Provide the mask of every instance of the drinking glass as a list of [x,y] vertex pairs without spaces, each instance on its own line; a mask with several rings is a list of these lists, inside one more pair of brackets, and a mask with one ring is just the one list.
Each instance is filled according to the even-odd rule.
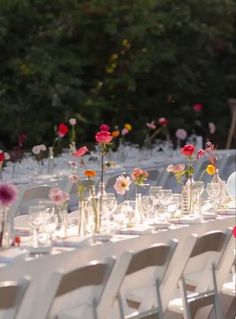
[[142,213],[145,218],[151,217],[155,217],[153,215],[153,212],[155,200],[154,196],[141,196],[141,205]]
[[208,183],[206,189],[208,195],[214,211],[216,210],[217,199],[220,193],[220,184],[218,183],[210,182],[212,183]]
[[173,197],[173,193],[171,189],[163,189],[159,192],[161,193],[160,196],[160,202],[162,207],[162,211],[164,214],[168,212],[168,210],[167,210],[170,203]]
[[34,247],[38,247],[39,245],[39,232],[40,228],[43,224],[45,219],[45,206],[41,205],[33,205],[35,206],[30,206],[28,211],[29,217],[29,224],[32,229],[33,235],[33,245]]

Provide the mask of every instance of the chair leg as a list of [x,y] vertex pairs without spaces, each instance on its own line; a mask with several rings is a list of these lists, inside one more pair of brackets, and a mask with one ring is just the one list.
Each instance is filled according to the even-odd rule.
[[215,292],[214,301],[214,305],[215,315],[216,319],[224,319],[220,304],[220,300],[217,287],[216,272],[215,266],[213,262],[212,267],[212,271],[213,283]]
[[120,294],[119,293],[117,297],[118,305],[119,309],[120,319],[124,319],[125,317],[125,316],[122,303],[122,299]]
[[179,282],[179,285],[182,298],[183,302],[183,315],[184,319],[191,319],[190,309],[189,306],[187,298],[187,293],[185,287],[186,287],[185,284],[184,278],[181,278]]
[[156,291],[157,295],[158,307],[158,317],[156,318],[163,319],[164,319],[164,317],[162,305],[161,294],[160,296],[159,282],[160,281],[156,280]]

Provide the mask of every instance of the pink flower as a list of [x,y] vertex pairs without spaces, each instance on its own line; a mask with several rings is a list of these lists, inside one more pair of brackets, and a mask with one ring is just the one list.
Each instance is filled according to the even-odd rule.
[[148,172],[139,168],[134,168],[132,174],[131,173],[131,178],[133,181],[135,183],[141,185],[139,184],[143,184],[143,182],[147,179],[149,175]]
[[168,171],[166,172],[169,172],[174,173],[174,174],[183,172],[185,169],[185,164],[178,164],[172,165],[172,164],[168,166],[166,170]]
[[123,128],[121,132],[121,135],[125,136],[126,135],[130,132],[129,131],[127,128]]
[[197,153],[197,159],[201,158],[201,157],[205,156],[205,151],[202,149],[200,149]]
[[38,145],[41,151],[46,151],[47,149],[45,145],[43,144],[39,144],[41,145]]
[[39,145],[35,145],[32,149],[32,153],[36,155],[38,155],[39,154],[41,150]]
[[99,126],[99,130],[102,131],[106,131],[106,132],[110,131],[110,126],[107,124],[102,124]]
[[186,130],[182,129],[179,129],[177,130],[175,136],[176,134],[176,138],[178,138],[180,140],[185,140],[187,136],[187,134]]
[[80,157],[82,157],[84,155],[88,152],[88,148],[85,146],[82,147],[78,149],[78,150],[73,153],[73,156]]
[[209,130],[210,134],[214,134],[216,131],[216,127],[214,123],[213,122],[209,122],[208,125]]
[[77,122],[75,118],[71,118],[70,120],[69,118],[69,123],[71,126],[75,126]]
[[5,158],[5,154],[3,150],[0,150],[0,163],[4,162]]
[[4,206],[10,206],[16,199],[18,192],[16,187],[12,184],[7,184],[8,183],[4,184],[0,184],[0,203]]
[[54,205],[58,206],[62,205],[67,201],[69,200],[69,194],[63,191],[59,188],[54,188],[50,190],[49,195],[50,200],[52,201]]
[[117,178],[115,183],[114,186],[115,189],[117,194],[122,195],[124,195],[129,189],[129,187],[131,183],[130,177],[128,176],[126,177],[122,175]]
[[155,121],[153,121],[149,123],[146,123],[146,125],[149,129],[154,130],[156,129]]
[[162,117],[158,119],[159,124],[162,126],[167,126],[169,122],[165,117]]
[[78,183],[78,182],[80,179],[78,175],[70,175],[68,179],[73,183],[76,183],[74,184]]
[[235,225],[232,231],[232,235],[236,238],[236,227]]
[[202,111],[203,107],[203,105],[199,103],[197,103],[193,105],[193,110],[197,113]]
[[111,142],[113,137],[111,134],[111,132],[105,131],[99,131],[101,132],[97,132],[95,136],[95,138],[98,144],[99,143],[107,144]]

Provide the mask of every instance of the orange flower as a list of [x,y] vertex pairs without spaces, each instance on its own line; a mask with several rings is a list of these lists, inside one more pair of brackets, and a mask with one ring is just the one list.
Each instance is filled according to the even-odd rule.
[[120,131],[119,130],[116,130],[112,131],[112,136],[115,138],[119,136],[120,135]]
[[95,170],[88,169],[84,171],[84,175],[89,178],[92,178],[96,176],[97,174]]
[[214,165],[210,164],[209,164],[206,169],[207,173],[210,175],[214,175],[216,171],[216,169]]

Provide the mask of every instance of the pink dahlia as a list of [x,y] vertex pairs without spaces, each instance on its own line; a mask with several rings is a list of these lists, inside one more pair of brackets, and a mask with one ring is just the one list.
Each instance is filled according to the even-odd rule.
[[99,130],[102,131],[106,131],[106,132],[110,131],[110,126],[107,124],[102,124],[99,126]]
[[11,184],[3,183],[5,184],[0,184],[0,203],[4,206],[10,206],[16,199],[18,192],[16,187],[12,184]]
[[50,190],[49,195],[50,200],[52,201],[54,205],[58,206],[63,205],[68,199],[69,201],[69,194],[63,191],[59,188],[54,188]]
[[111,132],[105,131],[99,131],[101,132],[97,132],[95,136],[95,138],[97,142],[98,143],[102,143],[107,144],[111,142],[113,138],[113,135],[112,137]]

